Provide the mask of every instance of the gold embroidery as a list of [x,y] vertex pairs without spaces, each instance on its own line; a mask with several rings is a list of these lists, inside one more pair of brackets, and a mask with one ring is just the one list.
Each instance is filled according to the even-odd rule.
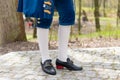
[[52,13],[48,10],[44,10],[45,13],[51,14]]
[[50,1],[46,2],[44,2],[44,4],[51,5],[52,5]]

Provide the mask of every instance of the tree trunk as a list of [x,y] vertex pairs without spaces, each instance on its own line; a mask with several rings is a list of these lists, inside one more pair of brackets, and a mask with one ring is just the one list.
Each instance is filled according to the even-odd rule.
[[74,0],[74,7],[76,13],[76,0]]
[[36,18],[34,18],[33,23],[33,38],[37,38],[37,33],[36,22],[37,22]]
[[118,27],[120,20],[120,0],[118,0],[118,5],[117,16],[117,27]]
[[103,12],[105,18],[106,16],[106,4],[107,0],[104,0],[103,3]]
[[33,38],[37,38],[37,29],[38,28],[34,27],[33,32]]
[[26,38],[24,24],[23,17],[24,16],[20,13],[15,12],[17,11],[17,6],[18,0],[0,0],[0,44],[3,44],[16,41],[24,41],[28,40]]
[[95,7],[94,14],[95,18],[96,30],[97,32],[100,31],[100,26],[99,15],[100,17],[99,10],[99,0],[94,0]]
[[79,0],[79,12],[78,25],[78,33],[80,36],[81,32],[81,26],[82,28],[81,23],[81,0]]
[[94,0],[92,0],[92,10],[94,7]]

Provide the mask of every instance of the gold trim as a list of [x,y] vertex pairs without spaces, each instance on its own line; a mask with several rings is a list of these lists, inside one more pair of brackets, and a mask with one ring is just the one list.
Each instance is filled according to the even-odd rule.
[[46,2],[44,2],[44,4],[51,5],[52,5],[50,1]]
[[45,13],[51,14],[52,13],[48,10],[44,10]]

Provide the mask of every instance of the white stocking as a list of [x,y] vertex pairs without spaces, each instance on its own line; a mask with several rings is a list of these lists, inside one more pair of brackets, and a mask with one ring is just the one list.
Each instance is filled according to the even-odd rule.
[[48,40],[49,38],[48,37],[49,33],[49,29],[37,28],[37,34],[38,42],[39,46],[42,59],[42,64],[45,60],[50,59],[49,52],[48,47],[49,49],[48,44]]
[[70,31],[71,26],[64,26],[60,25],[58,31],[58,59],[62,61],[65,61],[66,63],[66,60],[68,57],[67,53],[68,49],[68,43],[69,39]]

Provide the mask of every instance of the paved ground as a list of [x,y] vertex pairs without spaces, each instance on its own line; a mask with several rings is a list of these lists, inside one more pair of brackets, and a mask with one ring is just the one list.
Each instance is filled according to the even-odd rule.
[[[67,69],[61,70],[57,70],[57,75],[55,76],[48,75],[43,72],[42,71],[39,63],[40,61],[40,55],[38,51],[31,51],[25,52],[27,51],[21,52],[13,52],[3,55],[0,56],[0,80],[120,80],[120,47],[115,47],[117,48],[99,48],[83,49],[79,49],[69,50],[69,55],[77,65],[82,65],[84,69],[83,71],[68,71]],[[57,55],[57,51],[56,50],[54,51],[50,51],[50,56],[52,57],[54,66],[55,66],[55,59]]]

